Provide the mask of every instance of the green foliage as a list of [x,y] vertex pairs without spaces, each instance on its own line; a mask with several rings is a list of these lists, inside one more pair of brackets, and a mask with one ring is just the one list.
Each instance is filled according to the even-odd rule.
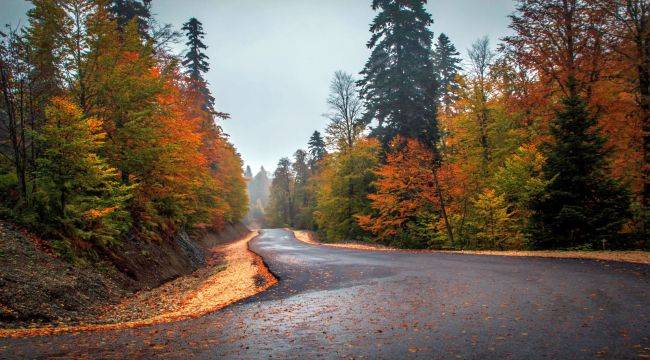
[[462,61],[459,53],[446,35],[442,32],[438,37],[433,53],[433,67],[437,82],[438,89],[437,90],[438,100],[444,107],[444,111],[449,111],[449,108],[455,99],[459,85],[457,81],[457,77],[462,68],[460,67]]
[[308,142],[308,150],[310,157],[310,161],[309,159],[311,169],[314,173],[318,171],[318,164],[325,156],[327,154],[325,142],[319,131],[314,131]]
[[325,158],[322,171],[318,178],[318,188],[315,218],[320,231],[328,241],[359,240],[368,234],[360,228],[354,216],[368,214],[371,210],[368,195],[374,191],[373,182],[376,178],[375,171],[379,165],[379,159],[380,147],[376,141],[366,139],[358,141],[349,151],[334,153]]
[[547,160],[543,170],[546,178],[549,182],[544,192],[533,201],[532,208],[533,212],[531,229],[534,240],[534,246],[538,248],[566,248],[590,244],[594,248],[606,248],[608,244],[616,241],[616,237],[623,224],[629,217],[630,200],[627,192],[608,174],[605,161],[607,153],[605,149],[605,139],[601,135],[594,116],[590,114],[583,100],[575,92],[572,85],[570,95],[565,98],[550,131],[553,139],[546,149]]
[[38,134],[37,138],[45,150],[42,156],[38,158],[37,182],[40,188],[46,194],[47,206],[52,212],[46,220],[60,227],[61,235],[101,246],[111,245],[129,226],[129,215],[124,209],[124,205],[129,196],[130,188],[119,183],[116,170],[110,167],[95,153],[102,142],[103,134],[96,120],[84,118],[79,108],[63,98],[54,98],[45,111],[46,122]]
[[283,158],[279,160],[271,185],[268,222],[271,226],[280,227],[290,227],[294,225],[295,216],[294,201],[294,174],[291,168],[291,161],[287,158]]
[[429,28],[433,21],[431,15],[426,12],[424,0],[403,1],[393,0],[373,0],[372,8],[379,11],[369,28],[372,34],[367,46],[373,51],[361,72],[362,78],[359,83],[366,108],[365,122],[369,123],[373,120],[378,120],[379,124],[372,132],[380,141],[386,149],[393,138],[398,135],[404,138],[415,138],[428,145],[437,143],[439,136],[436,118],[436,83],[431,52],[433,34]]
[[473,235],[476,247],[494,248],[499,249],[519,249],[523,247],[522,233],[518,232],[504,195],[498,195],[493,189],[485,189],[477,198],[473,204],[473,213],[470,219],[470,227],[473,228]]

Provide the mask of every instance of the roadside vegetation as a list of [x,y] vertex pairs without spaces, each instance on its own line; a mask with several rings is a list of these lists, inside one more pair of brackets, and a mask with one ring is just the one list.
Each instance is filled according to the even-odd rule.
[[[0,38],[0,190],[0,216],[30,229],[46,240],[43,245],[72,262],[94,262],[109,255],[126,237],[155,242],[167,241],[182,231],[218,231],[228,224],[237,222],[246,214],[247,200],[241,159],[217,122],[230,116],[216,110],[204,75],[209,68],[202,24],[195,18],[189,19],[178,33],[168,25],[160,24],[150,15],[150,1],[72,0],[33,0],[25,27],[4,29]],[[171,52],[171,45],[185,41],[183,56]]]
[[563,1],[519,0],[510,21],[512,34],[493,46],[486,37],[476,40],[463,58],[445,33],[434,35],[429,28],[434,19],[424,8],[425,1],[402,2],[381,0],[371,2],[376,13],[368,46],[372,53],[358,77],[339,71],[332,77],[324,135],[314,131],[306,150],[297,150],[292,159],[281,158],[273,177],[267,219],[270,226],[315,230],[325,242],[364,241],[401,248],[424,249],[566,249],[581,250],[648,249],[649,144],[650,124],[650,35],[649,8],[646,1],[584,0]]

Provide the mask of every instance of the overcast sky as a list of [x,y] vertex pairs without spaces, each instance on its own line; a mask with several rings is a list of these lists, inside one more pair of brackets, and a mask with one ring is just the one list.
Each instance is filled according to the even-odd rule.
[[[263,164],[267,170],[273,170],[280,157],[291,156],[297,148],[305,148],[307,140],[314,130],[323,130],[327,120],[320,115],[327,111],[326,102],[330,78],[339,69],[356,75],[362,68],[369,54],[365,45],[370,35],[368,28],[374,15],[369,0],[153,0],[153,11],[160,22],[171,23],[177,30],[191,16],[203,22],[211,69],[207,76],[218,110],[230,113],[233,118],[221,123],[245,161],[255,171]],[[513,0],[431,0],[427,6],[434,19],[433,29],[435,36],[444,31],[463,55],[474,40],[485,35],[489,36],[494,46],[507,32],[508,16],[514,9]],[[19,21],[25,25],[24,14],[30,5],[23,0],[0,0],[0,23],[16,25]]]

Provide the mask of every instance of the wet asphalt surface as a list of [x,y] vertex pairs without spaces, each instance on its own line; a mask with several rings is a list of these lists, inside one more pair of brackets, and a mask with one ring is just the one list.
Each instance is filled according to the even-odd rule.
[[17,339],[0,339],[0,358],[59,358],[79,357],[102,358],[269,358],[407,358],[438,359],[460,358],[475,359],[577,359],[608,358],[621,359],[650,357],[650,265],[584,260],[487,256],[436,253],[375,252],[309,245],[296,240],[289,231],[275,229],[265,231],[250,243],[250,248],[263,257],[280,282],[267,291],[211,314],[195,319],[134,329],[40,336]]

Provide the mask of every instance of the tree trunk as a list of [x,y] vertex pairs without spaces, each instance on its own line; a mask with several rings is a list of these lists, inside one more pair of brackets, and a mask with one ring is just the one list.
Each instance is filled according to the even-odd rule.
[[454,240],[452,228],[448,219],[444,198],[438,178],[437,173],[437,164],[434,164],[432,169],[433,173],[433,177],[436,189],[436,194],[439,200],[440,206],[440,213],[443,218],[447,234],[451,244],[453,244]]

